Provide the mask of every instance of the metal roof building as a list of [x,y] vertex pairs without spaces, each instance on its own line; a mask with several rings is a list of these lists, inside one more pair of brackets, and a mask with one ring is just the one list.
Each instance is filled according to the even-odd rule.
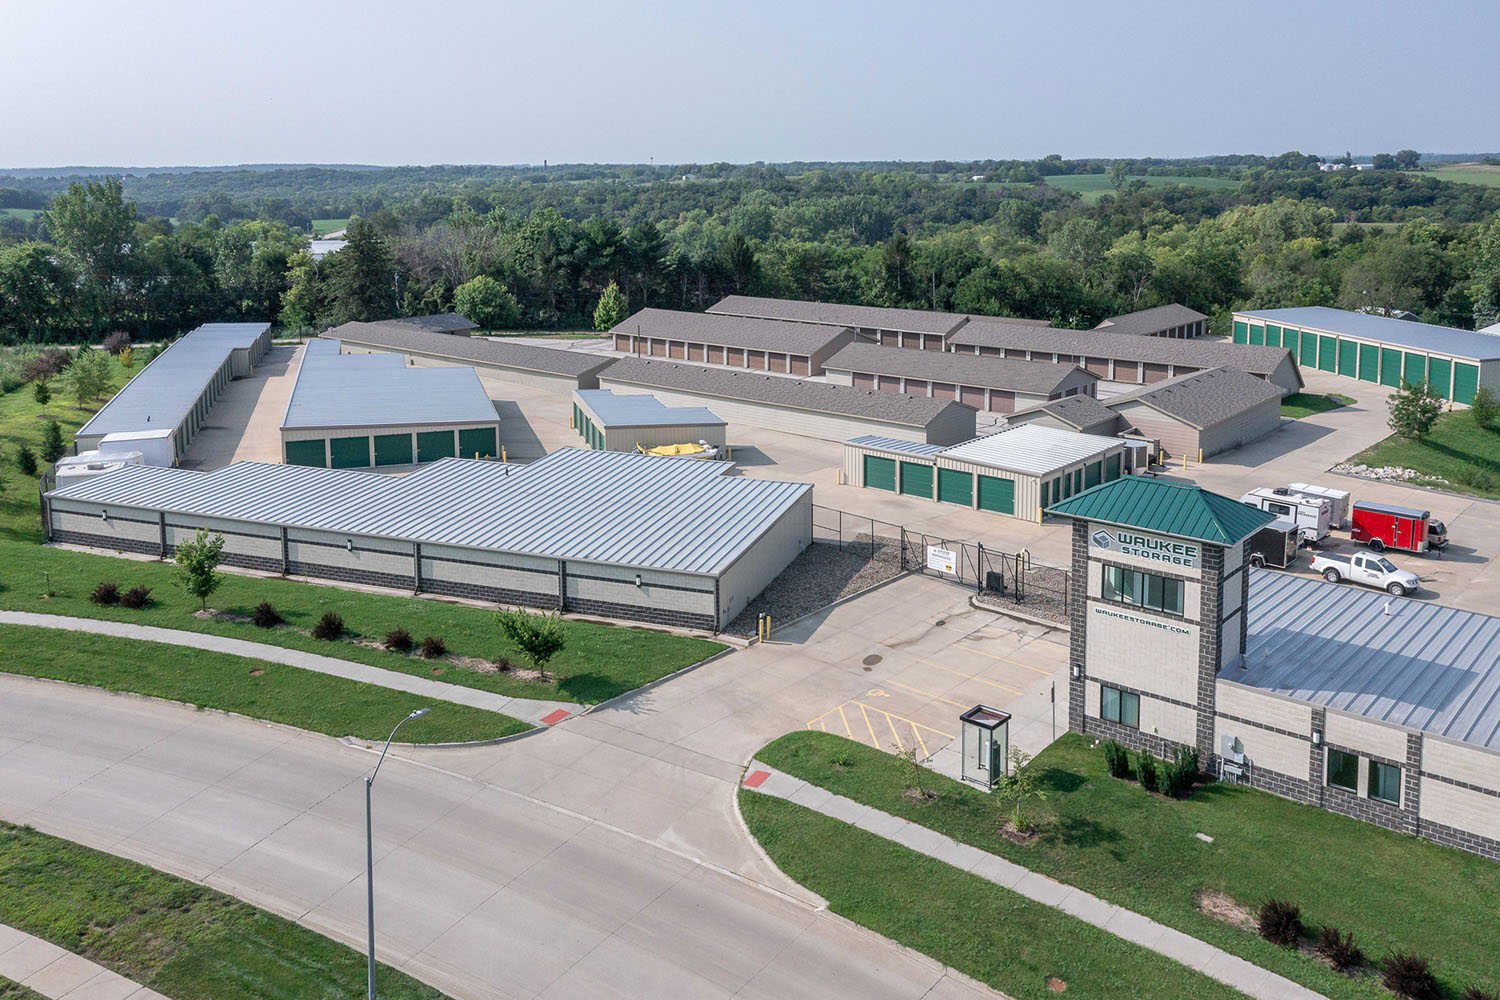
[[1082,331],[1029,327],[1009,322],[995,322],[976,319],[949,339],[954,352],[1081,366],[1105,381],[1146,384],[1212,367],[1234,367],[1269,381],[1281,388],[1284,394],[1299,391],[1304,384],[1295,359],[1286,348],[1242,345],[1210,340],[1183,340],[1115,334],[1106,330]]
[[861,388],[960,401],[979,410],[1007,413],[1052,399],[1079,394],[1092,394],[1098,378],[1080,368],[992,357],[977,357],[937,351],[915,352],[853,342],[825,361],[829,381]]
[[878,392],[784,376],[691,365],[669,361],[633,358],[620,360],[600,374],[600,386],[621,393],[649,393],[668,405],[705,406],[727,421],[837,441],[869,433],[949,445],[975,436],[975,410],[956,402],[888,392]]
[[406,465],[451,457],[493,457],[499,453],[499,420],[493,403],[472,368],[414,368],[394,354],[343,354],[338,340],[318,339],[307,343],[280,429],[284,461],[289,464],[341,468]]
[[611,330],[616,350],[642,356],[730,366],[802,376],[822,374],[825,360],[855,338],[854,332],[845,326],[815,324],[769,319],[646,308],[626,319]]
[[1038,521],[1048,503],[1129,474],[1128,444],[1120,438],[1082,434],[1040,425],[1024,424],[947,447],[866,436],[845,442],[843,472],[846,483]]
[[1427,380],[1444,398],[1468,405],[1481,384],[1500,393],[1500,340],[1482,333],[1325,307],[1301,307],[1243,311],[1234,313],[1233,340],[1238,344],[1280,346],[1290,351],[1303,367],[1391,387]]
[[173,463],[180,462],[193,436],[203,425],[213,405],[232,379],[249,376],[270,344],[270,323],[209,323],[189,332],[162,351],[80,428],[75,437],[78,451],[96,449],[105,435],[172,429]]
[[726,422],[705,407],[673,407],[663,404],[653,396],[641,394],[616,394],[608,389],[575,390],[572,425],[590,448],[609,451],[632,451],[664,445],[702,443],[721,448],[726,445]]
[[324,335],[341,341],[345,353],[387,352],[402,355],[412,367],[453,365],[471,367],[485,374],[521,384],[569,394],[577,388],[598,388],[598,373],[614,362],[613,358],[583,352],[537,346],[508,340],[455,336],[449,333],[436,332],[400,322],[354,323],[345,323]]
[[730,620],[811,541],[811,485],[727,476],[725,464],[666,460],[639,455],[564,449],[526,467],[449,458],[399,478],[357,471],[239,463],[209,473],[137,466],[46,494],[44,516],[50,540],[165,556],[200,528],[224,534],[226,563],[281,573],[715,630]]

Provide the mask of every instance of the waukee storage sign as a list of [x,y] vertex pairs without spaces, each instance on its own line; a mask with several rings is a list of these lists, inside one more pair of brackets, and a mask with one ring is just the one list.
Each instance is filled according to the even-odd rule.
[[1185,568],[1198,568],[1201,549],[1198,545],[1180,540],[1137,531],[1130,529],[1113,529],[1099,528],[1090,533],[1090,547],[1096,550],[1111,552]]

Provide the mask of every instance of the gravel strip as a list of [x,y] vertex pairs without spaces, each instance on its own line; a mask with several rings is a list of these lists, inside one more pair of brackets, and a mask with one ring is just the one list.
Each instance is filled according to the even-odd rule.
[[845,542],[842,548],[833,543],[813,542],[777,577],[722,631],[735,636],[752,637],[756,634],[758,614],[771,614],[773,625],[787,623],[900,574],[900,544],[896,538],[876,537],[872,556],[870,535],[866,534]]

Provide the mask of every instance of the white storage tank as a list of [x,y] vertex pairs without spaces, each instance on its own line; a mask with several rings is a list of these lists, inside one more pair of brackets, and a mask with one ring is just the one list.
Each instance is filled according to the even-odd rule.
[[87,451],[75,456],[65,456],[56,463],[54,473],[56,481],[55,486],[60,488],[115,471],[123,467],[144,465],[144,454],[139,451],[123,451],[106,454],[99,451]]

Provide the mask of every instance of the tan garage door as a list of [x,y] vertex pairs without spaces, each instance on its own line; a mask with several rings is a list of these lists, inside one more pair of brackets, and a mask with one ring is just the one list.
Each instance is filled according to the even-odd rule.
[[744,349],[726,348],[725,351],[726,355],[725,362],[728,365],[742,368],[746,367],[746,353]]
[[1015,411],[1015,393],[1010,391],[990,390],[990,410],[996,412],[1010,413]]
[[625,334],[616,334],[614,339],[616,351],[627,352],[631,351],[630,341],[631,337]]
[[1168,365],[1161,363],[1153,363],[1148,362],[1143,363],[1144,373],[1144,382],[1148,383],[1152,383],[1166,379],[1168,376]]
[[1109,378],[1109,360],[1106,358],[1100,358],[1090,357],[1086,359],[1085,369],[1092,374],[1105,379]]
[[792,375],[806,376],[810,374],[810,361],[808,357],[802,356],[791,356],[790,362]]
[[932,397],[945,400],[954,400],[957,396],[957,388],[954,384],[937,382],[932,382]]
[[784,373],[788,372],[787,361],[787,355],[780,353],[769,353],[767,356],[768,370],[773,372]]
[[766,359],[766,353],[763,351],[750,351],[746,350],[746,367],[756,370],[766,370],[767,366]]
[[673,341],[669,343],[669,355],[672,359],[685,360],[686,356],[685,345],[683,342]]
[[868,373],[864,373],[856,372],[852,374],[852,383],[854,387],[862,389],[871,390],[875,388],[875,375]]
[[666,357],[667,353],[667,346],[665,341],[653,339],[650,342],[650,354],[655,357]]
[[1012,349],[1008,348],[1003,350],[1003,356],[1008,359],[1012,359],[1027,360],[1027,351],[1022,349]]
[[982,387],[962,386],[959,399],[961,403],[980,409],[985,409],[985,391]]
[[897,392],[901,391],[899,378],[891,376],[880,376],[878,380],[878,388],[880,391]]
[[688,344],[687,351],[688,361],[699,362],[705,361],[705,345],[699,344]]
[[706,359],[709,364],[725,364],[726,350],[723,346],[717,346],[709,345],[706,349]]

